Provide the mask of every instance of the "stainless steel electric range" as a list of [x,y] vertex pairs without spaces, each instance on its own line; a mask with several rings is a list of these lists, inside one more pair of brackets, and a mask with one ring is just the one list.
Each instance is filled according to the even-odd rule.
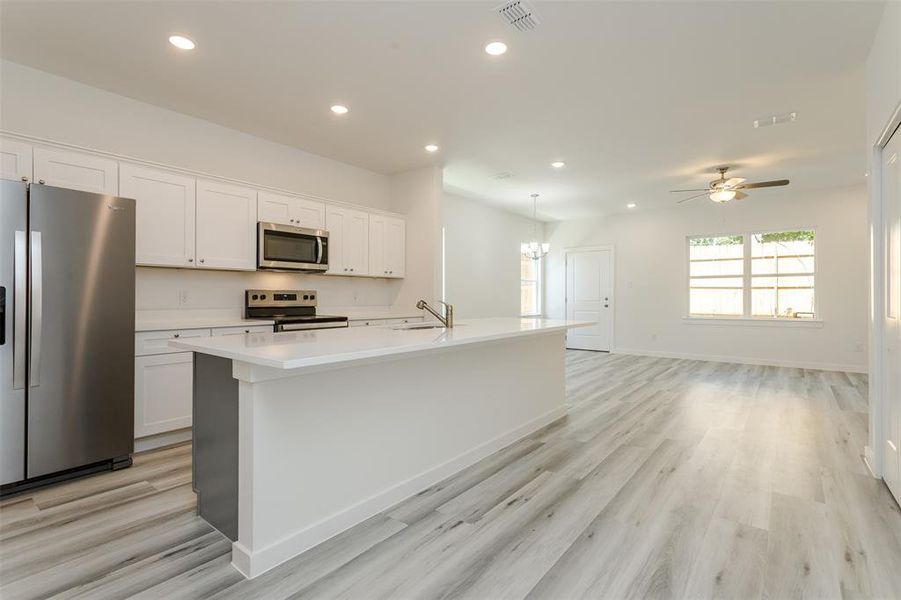
[[348,316],[319,315],[316,311],[318,293],[314,290],[269,290],[254,289],[245,291],[245,318],[275,320],[274,332],[323,329],[348,327]]

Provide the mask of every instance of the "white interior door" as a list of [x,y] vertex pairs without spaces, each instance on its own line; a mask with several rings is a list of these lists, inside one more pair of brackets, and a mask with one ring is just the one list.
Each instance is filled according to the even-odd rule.
[[901,409],[901,133],[897,129],[883,151],[882,190],[886,221],[886,308],[884,341],[885,345],[884,368],[885,374],[884,401],[885,409],[884,414],[885,452],[884,478],[896,499],[901,503]]
[[567,335],[567,347],[577,349],[611,351],[613,292],[611,250],[586,250],[584,251],[568,251],[566,255],[566,319],[595,322],[594,326],[571,329]]

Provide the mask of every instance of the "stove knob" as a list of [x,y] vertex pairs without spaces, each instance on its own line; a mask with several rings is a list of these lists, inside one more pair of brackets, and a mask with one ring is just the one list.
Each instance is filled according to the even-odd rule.
[[255,295],[252,295],[252,300],[258,300],[258,298],[259,298],[257,294],[253,294]]
[[310,299],[309,295],[305,295],[307,294],[303,295],[303,299],[305,300],[309,300]]
[[315,300],[316,296],[314,295],[310,295],[310,300]]
[[262,294],[261,296],[260,294],[260,299],[262,300],[266,300],[266,294]]

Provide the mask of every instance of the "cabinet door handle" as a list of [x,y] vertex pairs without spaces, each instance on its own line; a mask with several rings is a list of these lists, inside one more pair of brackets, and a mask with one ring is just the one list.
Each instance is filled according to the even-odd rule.
[[189,263],[193,263],[194,259],[192,258],[188,258],[188,261]]
[[202,258],[199,262],[202,263],[206,262],[204,261],[206,260]]
[[45,180],[44,179],[40,179],[39,182],[39,184],[45,184]]
[[173,335],[173,338],[179,338],[180,336],[181,335],[177,333]]

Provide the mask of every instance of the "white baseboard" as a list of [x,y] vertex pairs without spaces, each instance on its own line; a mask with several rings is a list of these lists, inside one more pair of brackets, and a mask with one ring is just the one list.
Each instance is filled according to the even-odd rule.
[[864,460],[867,467],[871,475],[876,478],[881,478],[881,474],[877,474],[876,469],[874,469],[875,461],[875,455],[871,446],[867,445],[864,449]]
[[135,439],[134,444],[134,452],[142,452],[156,449],[192,440],[192,428],[186,428],[178,430]]
[[797,368],[830,371],[840,371],[867,374],[867,367],[860,365],[846,365],[831,363],[824,363],[808,361],[790,361],[762,358],[697,354],[649,350],[616,348],[611,351],[612,354],[620,354],[705,361],[713,362],[730,363]]
[[302,530],[295,532],[256,552],[250,553],[247,548],[237,542],[232,545],[232,565],[247,578],[253,578],[263,573],[387,509],[458,472],[499,450],[531,434],[564,416],[567,411],[566,406],[561,406],[530,421],[479,446],[368,498],[342,511],[325,518]]

